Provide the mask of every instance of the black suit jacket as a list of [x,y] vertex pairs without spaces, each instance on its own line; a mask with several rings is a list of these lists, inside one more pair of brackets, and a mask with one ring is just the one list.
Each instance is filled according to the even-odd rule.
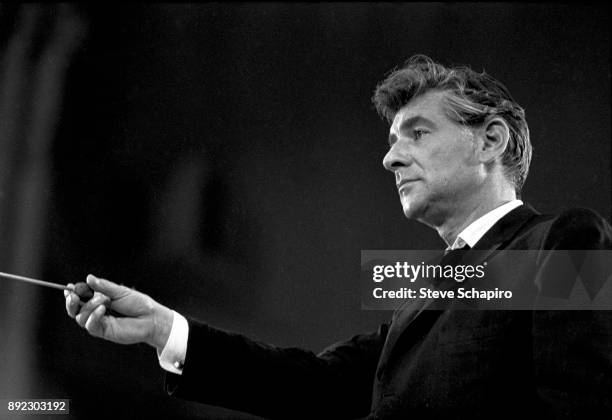
[[[413,418],[515,418],[519,415],[542,419],[547,418],[610,417],[612,402],[612,311],[459,311],[450,309],[418,311],[407,308],[394,315],[392,321],[370,334],[359,335],[330,347],[318,355],[298,348],[277,348],[189,319],[190,333],[184,369],[181,376],[166,374],[166,388],[169,393],[183,398],[244,411],[271,418],[367,418],[378,419]],[[475,246],[474,250],[612,249],[612,230],[605,220],[590,210],[582,209],[569,210],[556,217],[541,215],[526,204],[512,211],[491,228]],[[524,278],[525,282],[533,282],[534,278]]]

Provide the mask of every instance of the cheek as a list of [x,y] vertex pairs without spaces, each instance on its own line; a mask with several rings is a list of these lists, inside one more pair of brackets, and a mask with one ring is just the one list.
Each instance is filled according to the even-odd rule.
[[474,182],[474,177],[476,168],[473,163],[470,156],[450,153],[440,157],[439,161],[436,164],[435,176],[434,177],[436,183],[441,186],[448,187],[457,187],[464,184],[470,184]]
[[428,144],[429,147],[422,149],[416,158],[417,161],[421,161],[425,164],[423,168],[429,180],[447,183],[454,183],[458,177],[463,177],[473,170],[476,165],[474,143],[473,139],[462,136],[457,137],[450,134],[441,136],[439,140]]

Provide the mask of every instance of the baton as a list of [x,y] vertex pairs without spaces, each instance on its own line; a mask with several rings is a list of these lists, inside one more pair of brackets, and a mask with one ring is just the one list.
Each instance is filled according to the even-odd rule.
[[37,285],[47,287],[74,292],[82,299],[86,301],[92,298],[94,294],[92,289],[85,282],[81,282],[77,283],[73,286],[69,286],[40,280],[22,276],[1,272],[0,273],[0,277],[6,278]]

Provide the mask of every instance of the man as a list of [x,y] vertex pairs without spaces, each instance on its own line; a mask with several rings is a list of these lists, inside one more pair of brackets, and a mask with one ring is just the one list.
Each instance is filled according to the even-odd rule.
[[[456,311],[452,309],[423,311],[408,306],[373,333],[356,336],[349,341],[335,344],[318,355],[295,348],[277,348],[185,318],[141,293],[90,275],[86,281],[97,294],[83,306],[75,293],[66,293],[67,312],[92,335],[123,344],[145,342],[156,348],[166,375],[166,391],[183,398],[276,418],[446,418],[493,418],[531,415],[535,418],[573,418],[587,413],[609,415],[612,392],[612,313],[589,311]],[[557,217],[541,215],[518,199],[529,169],[531,148],[524,111],[497,80],[466,68],[447,68],[424,56],[414,56],[378,86],[373,99],[378,111],[391,122],[388,150],[383,162],[386,169],[393,172],[405,215],[437,230],[449,249],[508,250],[543,249],[611,249],[612,229],[601,217],[588,210],[569,210]],[[107,315],[106,305],[123,317]]]

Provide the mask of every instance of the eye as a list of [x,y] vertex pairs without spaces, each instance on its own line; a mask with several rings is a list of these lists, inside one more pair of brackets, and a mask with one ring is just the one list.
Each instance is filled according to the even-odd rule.
[[413,132],[414,139],[416,140],[420,140],[422,137],[424,135],[428,133],[426,130],[420,129],[415,129]]

